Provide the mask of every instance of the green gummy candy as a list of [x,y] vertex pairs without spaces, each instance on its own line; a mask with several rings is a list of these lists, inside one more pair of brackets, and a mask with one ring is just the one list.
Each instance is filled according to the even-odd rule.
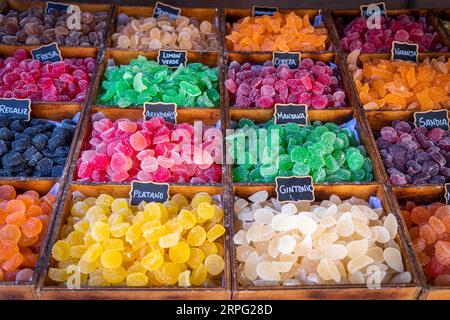
[[290,156],[292,161],[298,163],[305,163],[308,155],[308,151],[306,148],[299,146],[297,146],[293,148],[290,154]]
[[309,175],[311,170],[309,165],[305,163],[295,163],[292,169],[292,172],[296,175],[300,176],[304,176]]
[[239,166],[233,169],[233,181],[238,182],[243,182],[248,181],[248,171],[246,168],[242,166]]
[[310,166],[311,170],[315,171],[319,169],[324,166],[324,160],[320,155],[310,154],[309,154],[307,158],[306,163]]
[[198,86],[192,84],[185,81],[181,81],[179,84],[180,88],[184,90],[188,95],[193,96],[199,96],[202,92]]
[[359,169],[363,167],[364,163],[364,157],[358,152],[359,153],[354,152],[354,153],[347,157],[347,163],[350,170],[354,171]]

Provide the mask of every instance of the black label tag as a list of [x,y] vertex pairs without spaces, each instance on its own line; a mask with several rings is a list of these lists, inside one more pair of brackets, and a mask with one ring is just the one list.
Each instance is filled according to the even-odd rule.
[[154,8],[153,17],[157,18],[161,15],[166,15],[170,17],[172,19],[176,19],[179,15],[181,11],[181,9],[176,7],[171,6],[167,4],[161,2],[157,2]]
[[392,43],[391,54],[391,59],[394,60],[400,60],[413,62],[417,62],[418,60],[418,45],[416,44],[400,42],[395,41]]
[[315,199],[313,182],[311,176],[306,176],[300,177],[295,176],[291,177],[276,177],[276,188],[277,198],[279,202],[300,201],[308,201],[313,202]]
[[366,5],[362,5],[360,6],[361,16],[368,18],[372,16],[377,14],[381,16],[387,17],[387,13],[386,6],[384,2],[380,2],[378,3],[374,3]]
[[308,109],[307,105],[303,104],[294,104],[275,104],[275,114],[274,112],[275,123],[280,125],[290,123],[295,123],[302,126],[307,124],[308,118]]
[[36,59],[41,61],[42,62],[55,62],[62,61],[62,57],[57,43],[55,42],[48,45],[45,45],[35,49],[31,50],[31,52],[33,59]]
[[146,203],[153,202],[159,202],[163,203],[169,199],[169,184],[148,182],[132,181],[131,185],[130,196],[130,205],[135,206],[139,205],[143,201],[148,202]]
[[14,99],[0,98],[0,116],[5,117],[9,117],[17,119],[22,119],[28,121],[30,120],[31,108],[31,99]]
[[144,108],[143,115],[144,121],[150,120],[151,118],[158,117],[162,117],[165,121],[170,122],[176,124],[177,122],[177,107],[175,103],[154,103],[148,102],[144,104]]
[[450,205],[450,183],[446,183],[445,186],[445,196],[446,204],[449,205]]
[[266,15],[273,16],[278,10],[278,8],[276,7],[269,7],[257,6],[253,6],[252,13],[252,15],[253,17]]
[[278,67],[280,65],[286,65],[291,69],[295,69],[299,67],[301,58],[301,54],[298,52],[279,52],[275,51],[277,52],[273,52],[273,56],[272,60],[274,67]]
[[416,127],[424,127],[430,130],[434,128],[440,128],[444,130],[449,130],[448,115],[448,110],[436,110],[438,111],[416,112],[414,114],[414,123]]
[[171,68],[177,68],[181,65],[186,66],[187,60],[187,52],[185,51],[171,50],[159,50],[157,60],[160,65],[166,65],[170,67]]
[[65,13],[70,5],[71,4],[60,3],[52,2],[48,2],[46,3],[45,14],[47,14],[51,13],[52,10],[56,10],[60,12]]

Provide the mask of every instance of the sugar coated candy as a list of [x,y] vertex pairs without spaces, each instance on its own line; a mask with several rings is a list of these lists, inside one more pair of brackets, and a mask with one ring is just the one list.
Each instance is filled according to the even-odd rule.
[[[393,283],[410,283],[412,274],[405,270],[400,250],[396,241],[398,225],[393,214],[383,212],[382,208],[374,209],[366,201],[354,197],[344,201],[335,195],[319,203],[298,202],[294,203],[280,203],[274,198],[258,202],[235,200],[243,204],[237,207],[237,233],[233,236],[238,264],[238,281],[242,286],[257,285],[320,285],[372,283],[378,285]],[[260,219],[261,213],[263,209],[268,218]],[[251,212],[255,214],[242,216],[242,212]]]
[[277,12],[272,16],[266,15],[254,17],[245,17],[234,23],[230,27],[230,34],[226,36],[227,43],[234,51],[309,51],[313,52],[326,50],[328,36],[327,31],[323,26],[314,27],[311,23],[308,14],[302,17],[291,11],[285,14]]
[[[166,203],[143,202],[136,207],[129,205],[128,199],[112,197],[106,194],[83,199],[79,198],[74,199],[70,215],[62,228],[61,239],[54,243],[52,250],[52,257],[56,262],[48,271],[49,278],[58,283],[69,285],[67,280],[75,268],[81,272],[81,287],[116,286],[143,287],[150,286],[203,286],[208,287],[221,285],[223,272],[225,268],[224,253],[224,237],[226,232],[223,222],[223,210],[216,198],[204,192],[199,192],[189,200],[181,194],[174,194]],[[10,190],[0,190],[0,194],[10,197]],[[7,231],[8,237],[17,237],[13,231]],[[210,215],[211,208],[215,214]]]

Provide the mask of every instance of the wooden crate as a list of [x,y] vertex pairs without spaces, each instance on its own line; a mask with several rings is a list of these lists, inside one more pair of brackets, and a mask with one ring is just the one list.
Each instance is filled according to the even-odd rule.
[[[56,200],[52,214],[51,213],[49,224],[44,237],[39,254],[39,258],[35,267],[32,279],[30,282],[12,282],[0,281],[0,300],[32,300],[37,298],[35,290],[38,282],[42,273],[42,266],[47,256],[47,252],[46,248],[52,232],[54,220],[55,220],[59,202],[63,193],[63,185],[61,184],[56,195]],[[17,191],[22,193],[28,190],[35,190],[42,196],[46,195],[58,181],[55,179],[40,179],[38,180],[26,180],[22,181],[12,180],[1,180],[0,185],[12,185]]]
[[[232,269],[233,299],[261,299],[265,300],[282,299],[300,300],[319,299],[344,299],[348,300],[365,299],[416,299],[421,290],[419,281],[416,270],[412,263],[410,247],[406,245],[403,227],[399,227],[399,231],[396,240],[400,247],[406,271],[410,272],[412,276],[412,282],[408,284],[390,285],[383,285],[378,289],[371,289],[364,285],[305,285],[284,287],[278,286],[243,286],[238,283],[236,271],[237,270],[236,249],[235,245],[231,243],[231,253]],[[390,195],[384,186],[376,184],[366,185],[342,185],[328,186],[317,184],[315,188],[316,201],[321,201],[329,198],[333,194],[337,195],[343,200],[355,196],[359,198],[367,200],[370,196],[375,195],[381,200],[385,213],[393,213],[401,225],[401,222],[398,212],[393,209],[388,199]],[[275,187],[267,185],[259,186],[244,186],[237,184],[233,184],[234,197],[247,198],[254,193],[261,190],[265,190],[269,192],[269,197],[275,197]],[[235,212],[231,210],[232,219],[235,220],[231,223],[233,236],[238,232],[239,228]]]
[[[222,22],[222,34],[223,36],[222,41],[225,52],[248,52],[246,51],[242,51],[234,50],[231,41],[226,40],[225,36],[231,33],[232,25],[238,21],[243,18],[252,16],[252,8],[249,6],[251,8],[247,9],[229,8],[223,9]],[[314,21],[314,17],[320,13],[320,10],[316,9],[296,9],[280,8],[278,12],[286,14],[292,11],[301,17],[308,15],[310,18],[311,25]],[[326,50],[322,51],[313,51],[316,53],[321,53],[323,52],[332,51],[332,45],[335,42],[330,40],[330,33],[328,33],[328,37],[326,43]],[[330,30],[329,20],[324,19],[323,21],[325,29]],[[262,51],[256,51],[259,52],[264,52]]]
[[[63,286],[59,286],[54,283],[47,276],[48,268],[54,266],[55,262],[52,258],[50,253],[53,245],[60,237],[61,229],[70,213],[71,206],[73,202],[72,197],[74,192],[80,192],[87,197],[92,196],[97,196],[103,193],[116,197],[129,197],[130,185],[110,185],[78,183],[73,183],[65,188],[63,199],[64,203],[59,207],[58,218],[55,224],[54,231],[48,245],[48,251],[39,283],[38,295],[42,299],[83,299],[87,300],[98,299],[138,299],[143,300],[166,299],[231,299],[231,275],[229,250],[228,246],[230,234],[229,233],[229,227],[224,238],[225,260],[225,268],[222,279],[222,285],[219,287],[193,287],[187,288],[171,287],[83,287],[80,289],[70,290]],[[206,192],[212,195],[221,195],[223,202],[227,200],[222,188],[218,186],[171,186],[170,190],[170,194],[180,193],[184,195],[188,198],[192,198],[197,192]],[[224,221],[226,227],[226,218]]]
[[436,9],[434,10],[433,10],[430,16],[430,20],[435,22],[434,23],[437,27],[437,31],[440,35],[441,38],[446,39],[446,44],[449,48],[450,44],[450,32],[448,32],[441,20],[441,19],[446,20],[450,20],[450,9]]
[[[391,198],[394,208],[398,212],[400,212],[400,207],[405,204],[406,201],[412,201],[420,205],[426,205],[435,202],[441,202],[445,203],[445,188],[441,185],[428,185],[424,186],[409,186],[393,187],[393,192],[395,196]],[[420,265],[420,263],[415,253],[411,243],[411,239],[408,232],[406,232],[405,239],[409,247],[410,246],[413,253],[413,262],[417,267],[419,278],[422,284],[423,290],[420,296],[420,299],[433,300],[450,300],[450,286],[435,286],[429,283]]]
[[[97,77],[95,80],[95,89],[92,94],[92,104],[98,105],[97,99],[98,97],[99,89],[103,80],[105,71],[107,66],[108,60],[113,60],[118,65],[129,64],[131,60],[136,58],[140,55],[145,57],[150,60],[157,60],[158,52],[156,51],[141,51],[112,49],[108,49],[103,52],[97,73]],[[194,62],[200,62],[210,67],[217,67],[218,69],[220,93],[222,98],[222,72],[220,71],[221,61],[221,56],[217,53],[213,52],[209,53],[203,52],[197,52],[189,51],[187,54],[187,63]],[[203,109],[213,109],[213,108],[190,106],[188,107]],[[119,107],[117,106],[110,106],[100,105],[103,107]],[[221,105],[213,107],[218,109]],[[179,107],[180,109],[184,107]],[[129,107],[125,109],[131,108]]]
[[[117,16],[124,13],[130,17],[138,18],[136,19],[143,18],[152,17],[154,9],[154,6],[127,6],[117,5],[114,10],[113,16],[111,22],[108,32],[108,36],[106,42],[106,46],[110,48],[115,48],[111,36],[117,32]],[[197,18],[200,22],[205,20],[210,22],[216,30],[217,38],[219,47],[215,50],[204,50],[200,51],[196,50],[188,50],[195,52],[218,52],[221,50],[220,45],[220,35],[219,33],[221,29],[220,25],[219,12],[219,8],[199,8],[179,7],[181,10],[180,15]],[[127,49],[131,51],[136,49]],[[149,49],[144,51],[150,51]]]
[[[0,6],[0,13],[5,14],[10,10],[14,10],[20,12],[18,13],[25,11],[31,7],[37,6],[41,7],[45,9],[46,5],[46,1],[24,0],[4,0]],[[94,13],[101,12],[108,12],[108,19],[104,34],[104,40],[101,47],[103,47],[107,36],[106,30],[110,29],[108,23],[112,20],[113,5],[105,3],[106,4],[102,4],[83,2],[67,2],[70,4],[78,5],[82,11],[86,11]],[[95,54],[97,53],[97,48],[91,47],[80,47],[82,46],[73,47],[64,45],[60,45],[60,47],[80,48],[84,48],[86,53]],[[31,46],[23,44],[18,44],[19,46],[24,47],[32,48],[35,46]]]

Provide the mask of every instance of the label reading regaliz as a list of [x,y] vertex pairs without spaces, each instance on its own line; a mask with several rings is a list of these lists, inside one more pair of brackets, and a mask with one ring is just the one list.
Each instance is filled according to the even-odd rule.
[[315,199],[313,182],[311,176],[306,176],[300,177],[294,176],[292,177],[277,177],[275,183],[276,181],[276,192],[278,201],[283,202],[287,202],[306,201],[313,202]]
[[278,11],[278,8],[276,7],[269,7],[257,6],[253,6],[252,13],[252,17],[267,15],[271,16]]
[[144,121],[147,121],[155,117],[162,117],[165,121],[170,122],[176,124],[177,120],[177,107],[175,103],[152,103],[148,102],[144,104],[144,108],[143,115]]
[[308,109],[307,105],[303,104],[294,104],[275,104],[275,114],[274,112],[275,123],[281,125],[286,124],[292,122],[303,126],[307,124],[308,120]]
[[440,128],[444,130],[449,130],[448,110],[436,110],[438,111],[416,112],[414,114],[414,123],[416,127],[424,127],[430,130],[434,128]]
[[55,62],[62,61],[62,57],[57,42],[56,44],[55,42],[48,45],[45,45],[35,49],[31,50],[31,52],[33,59],[36,59],[41,61],[42,62]]
[[160,65],[166,65],[172,68],[177,68],[181,65],[186,66],[187,60],[187,52],[185,51],[171,50],[159,50],[157,60]]
[[[366,5],[362,5],[360,6],[361,16],[368,18],[373,15],[375,14],[379,14],[381,16],[387,17],[387,13],[386,6],[384,2],[380,2],[378,3],[374,3]],[[375,9],[376,7],[376,10],[372,10]]]
[[0,116],[29,121],[31,112],[31,99],[14,99],[0,98]]
[[300,64],[301,54],[298,52],[275,52],[274,51],[272,60],[274,67],[278,67],[280,65],[286,65],[291,69],[296,69],[298,68]]
[[176,19],[179,15],[181,11],[181,9],[176,7],[171,6],[167,4],[161,2],[157,2],[154,8],[153,17],[157,18],[161,15],[166,15],[170,17],[172,19]]
[[418,45],[416,44],[400,42],[394,41],[392,44],[391,55],[391,59],[394,60],[400,60],[413,62],[417,62],[418,60]]
[[52,2],[48,2],[46,3],[45,14],[50,14],[52,10],[55,10],[59,12],[65,13],[70,5],[71,4],[60,3]]
[[450,184],[448,183],[446,183],[445,186],[445,200],[447,205],[450,205]]
[[158,202],[162,203],[168,200],[169,196],[169,185],[164,183],[160,184],[158,183],[148,182],[132,181],[131,185],[130,198],[130,205],[135,206],[139,205],[143,201],[148,202],[146,203],[153,202]]

